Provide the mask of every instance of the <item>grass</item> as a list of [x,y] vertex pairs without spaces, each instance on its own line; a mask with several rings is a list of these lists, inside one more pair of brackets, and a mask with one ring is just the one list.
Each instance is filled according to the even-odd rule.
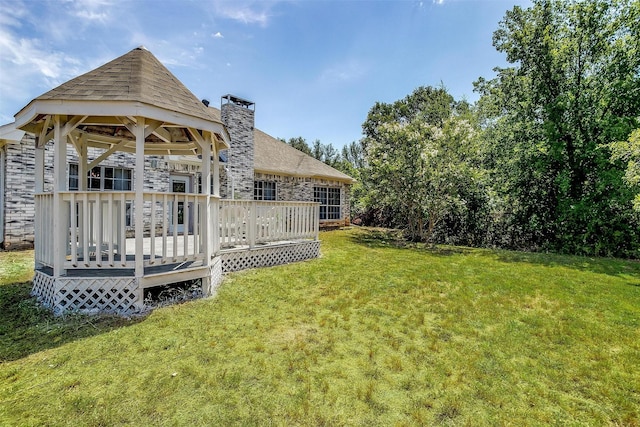
[[[140,319],[88,318],[80,315],[54,319],[28,298],[28,284],[12,284],[26,279],[19,271],[0,287],[2,318],[0,322],[0,425],[399,425],[640,425],[640,262],[446,247],[434,250],[400,244],[391,233],[378,230],[352,229],[321,234],[323,257],[308,262],[229,275],[216,296],[160,309]],[[26,253],[24,264],[28,271],[31,254]],[[7,254],[1,253],[0,265],[4,265]]]

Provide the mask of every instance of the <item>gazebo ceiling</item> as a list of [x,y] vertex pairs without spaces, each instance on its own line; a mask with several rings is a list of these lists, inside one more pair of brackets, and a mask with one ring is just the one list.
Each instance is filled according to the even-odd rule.
[[35,133],[41,145],[53,138],[54,117],[58,117],[66,135],[70,138],[72,143],[82,141],[90,146],[116,151],[135,151],[135,129],[140,119],[144,117],[145,137],[145,154],[166,155],[200,155],[202,143],[212,143],[214,149],[228,148],[229,136],[224,126],[208,107],[204,105],[167,69],[145,48],[138,48],[94,70],[75,78],[36,98],[16,114],[16,128]]
[[[93,116],[77,116],[59,115],[64,132],[68,137],[71,143],[77,146],[77,142],[82,141],[88,146],[113,151],[136,152],[136,140],[134,128],[137,124],[139,117],[145,117],[145,133],[144,152],[148,155],[200,155],[202,149],[201,144],[208,142],[215,145],[214,149],[221,149],[228,148],[228,135],[225,128],[221,124],[218,129],[210,130],[160,121],[142,116],[129,117]],[[39,114],[30,122],[21,128],[36,135],[39,146],[51,140],[54,134],[54,114]]]

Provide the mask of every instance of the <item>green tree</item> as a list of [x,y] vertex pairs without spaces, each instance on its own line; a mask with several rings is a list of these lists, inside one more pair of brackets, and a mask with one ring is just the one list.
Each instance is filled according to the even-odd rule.
[[343,146],[339,157],[340,161],[336,162],[335,167],[345,173],[357,179],[360,171],[365,167],[364,149],[362,143],[359,141],[352,141],[350,144]]
[[340,152],[330,143],[328,144],[320,144],[320,155],[318,159],[331,166],[334,167],[341,161]]
[[627,141],[623,141],[615,142],[610,145],[613,161],[621,161],[625,163],[626,170],[624,180],[631,188],[636,190],[634,201],[634,209],[640,213],[640,128],[632,132]]
[[640,114],[640,25],[640,1],[586,1],[534,0],[532,8],[516,7],[507,12],[494,35],[494,45],[513,66],[497,70],[497,77],[491,80],[478,79],[476,89],[482,95],[478,105],[483,115],[486,165],[491,172],[501,219],[509,224],[504,229],[512,234],[511,242],[575,253],[633,255],[640,246],[639,224],[634,220],[628,207],[631,193],[622,183],[623,169],[609,161],[610,154],[605,147],[610,141],[624,140],[637,125]]
[[304,138],[302,137],[296,137],[294,138],[290,138],[289,140],[279,139],[282,141],[304,153],[308,155],[312,155],[311,149]]
[[315,140],[311,146],[306,141],[303,137],[297,137],[286,140],[281,138],[280,140],[312,157],[313,157],[335,168],[342,160],[339,152],[331,143],[327,144],[323,144],[320,140]]
[[470,158],[474,158],[476,129],[468,114],[469,109],[467,103],[457,103],[445,88],[421,87],[405,98],[392,104],[376,103],[363,126],[365,137],[363,141],[366,166],[361,175],[367,195],[367,202],[370,209],[390,212],[396,225],[404,229],[409,239],[423,241],[432,241],[434,233],[443,218],[465,202],[461,196],[465,186],[474,185],[476,170]]

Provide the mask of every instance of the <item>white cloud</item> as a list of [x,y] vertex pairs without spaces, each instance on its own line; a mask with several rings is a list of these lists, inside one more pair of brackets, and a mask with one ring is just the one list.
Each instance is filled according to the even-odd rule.
[[16,1],[14,2],[8,2],[6,3],[0,2],[0,27],[21,27],[23,21],[28,14],[28,11],[25,5],[22,2]]
[[84,20],[97,21],[101,23],[105,23],[109,20],[110,16],[108,12],[113,4],[110,0],[72,0],[71,4],[72,4],[73,15]]
[[106,22],[107,21],[109,16],[107,13],[103,12],[100,13],[92,11],[86,10],[78,10],[80,11],[76,11],[75,15],[79,18],[94,21]]
[[217,38],[224,38],[224,36],[220,33],[222,32],[216,32],[216,33],[212,35],[212,37]]
[[271,15],[270,11],[273,4],[272,2],[264,1],[259,2],[255,1],[233,1],[233,2],[221,0],[218,0],[213,3],[215,13],[220,16],[247,24],[257,24],[261,26],[266,26],[269,22]]
[[65,81],[78,75],[87,70],[87,66],[78,59],[59,51],[52,51],[40,48],[47,45],[40,40],[36,39],[16,38],[13,34],[0,30],[0,84],[1,101],[0,108],[3,117],[15,113],[16,105],[24,106],[33,98],[57,86]]

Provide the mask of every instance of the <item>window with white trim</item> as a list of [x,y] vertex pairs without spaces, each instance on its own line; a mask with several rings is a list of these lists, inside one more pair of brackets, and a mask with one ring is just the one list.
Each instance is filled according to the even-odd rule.
[[[132,191],[132,170],[126,168],[106,166],[96,166],[88,173],[87,182],[87,190],[92,191],[114,190],[117,191]],[[69,163],[69,191],[75,191],[79,190],[79,164]],[[125,209],[125,226],[129,227],[133,226],[132,219],[132,202],[126,202]]]
[[78,190],[79,188],[79,168],[77,164],[69,164],[69,190]]
[[260,200],[273,201],[277,200],[276,193],[276,182],[262,181],[254,181],[254,200]]
[[[132,170],[126,168],[106,166],[97,166],[92,168],[88,175],[87,190],[100,190],[131,191],[132,187]],[[69,164],[69,190],[79,190],[79,169],[78,164]]]
[[320,203],[320,220],[339,220],[341,217],[340,188],[328,187],[314,187],[314,201]]

